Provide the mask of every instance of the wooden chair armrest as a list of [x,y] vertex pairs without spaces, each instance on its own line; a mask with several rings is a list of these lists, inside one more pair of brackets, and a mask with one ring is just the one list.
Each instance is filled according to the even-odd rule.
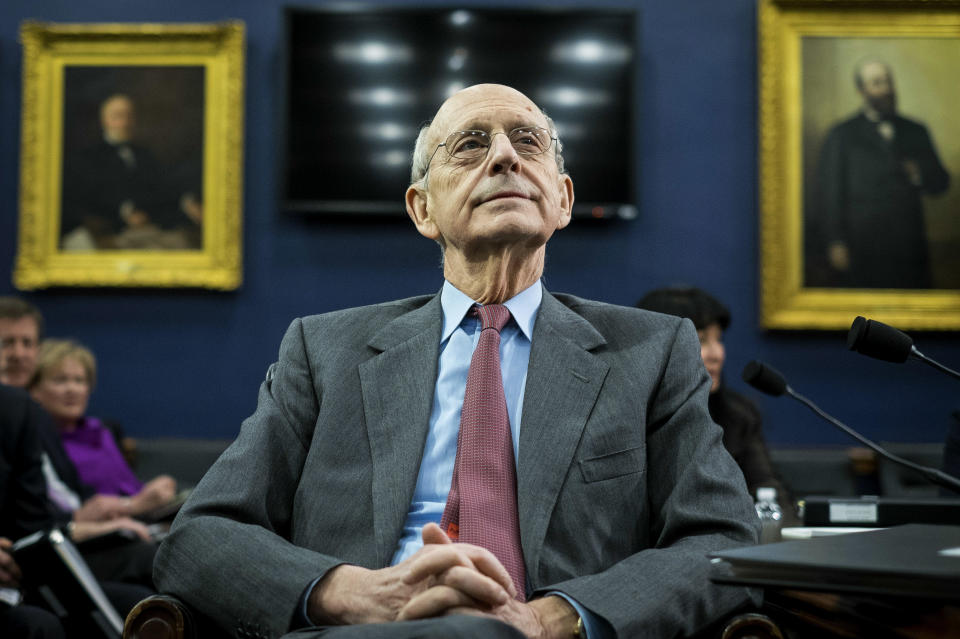
[[779,627],[771,618],[764,614],[755,612],[740,613],[728,620],[724,626],[720,635],[720,639],[784,639],[784,635]]
[[154,595],[139,602],[126,617],[122,639],[196,639],[196,630],[192,614],[185,604],[174,597],[165,595]]

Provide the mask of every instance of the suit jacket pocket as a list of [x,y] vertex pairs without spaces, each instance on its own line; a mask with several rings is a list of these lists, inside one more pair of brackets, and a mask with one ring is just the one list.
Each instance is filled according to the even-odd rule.
[[636,447],[591,458],[579,460],[580,469],[585,482],[590,483],[644,471],[644,447]]

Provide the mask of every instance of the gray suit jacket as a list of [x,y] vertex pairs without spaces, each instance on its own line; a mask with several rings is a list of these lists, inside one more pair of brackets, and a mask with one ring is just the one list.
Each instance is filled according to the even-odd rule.
[[[521,534],[528,579],[535,591],[561,590],[610,623],[621,637],[670,637],[690,633],[748,600],[746,590],[709,584],[707,551],[756,542],[758,521],[740,471],[721,443],[722,433],[706,412],[709,379],[701,362],[696,334],[688,320],[545,292],[532,339],[519,445],[518,494]],[[154,566],[159,589],[179,596],[226,628],[256,625],[269,637],[288,630],[297,602],[310,582],[344,561],[374,569],[389,565],[412,499],[428,425],[437,370],[442,313],[438,296],[426,296],[295,320],[284,337],[277,362],[261,387],[257,411],[243,423],[239,436],[199,484],[162,545]]]

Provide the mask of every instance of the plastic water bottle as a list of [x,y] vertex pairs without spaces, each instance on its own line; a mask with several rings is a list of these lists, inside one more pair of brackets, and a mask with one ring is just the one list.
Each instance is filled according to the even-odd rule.
[[760,538],[760,544],[776,542],[781,540],[782,512],[777,500],[777,492],[775,488],[769,487],[758,487],[756,493],[756,500],[755,507],[762,524]]

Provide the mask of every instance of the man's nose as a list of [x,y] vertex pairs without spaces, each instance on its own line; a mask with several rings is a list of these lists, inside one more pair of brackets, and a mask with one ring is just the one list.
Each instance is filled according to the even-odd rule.
[[490,170],[494,173],[499,173],[514,170],[519,166],[519,155],[506,134],[494,134],[491,139],[489,153],[491,157]]

